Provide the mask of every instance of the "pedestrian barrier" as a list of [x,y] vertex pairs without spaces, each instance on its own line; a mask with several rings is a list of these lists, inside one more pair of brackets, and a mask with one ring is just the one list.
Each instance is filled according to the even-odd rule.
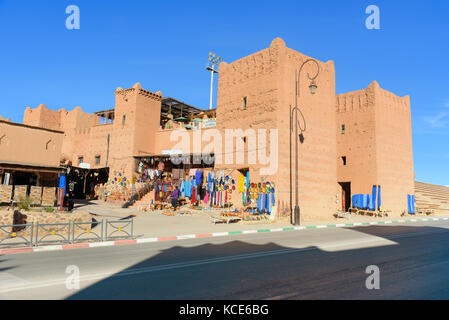
[[[37,222],[35,226],[36,232],[35,241],[34,245],[38,246],[41,244],[57,243],[61,242],[66,243],[70,243],[70,223],[57,223],[41,224]],[[40,238],[39,234],[43,234]]]
[[33,242],[33,224],[22,224],[20,225],[0,225],[0,245],[22,245],[24,244],[28,246],[32,246]]
[[[95,222],[73,222],[72,229],[72,236],[71,238],[73,243],[80,241],[90,241],[92,240],[103,241],[103,225],[104,225],[103,221],[97,221]],[[94,230],[95,227],[98,232],[99,229],[99,233]]]
[[106,241],[114,239],[123,239],[134,238],[133,232],[133,219],[111,221],[105,220],[89,222],[48,223],[44,224],[38,223],[10,225],[0,225],[0,246],[5,245],[15,245],[38,246],[46,244],[64,244],[75,243],[85,241]]
[[[112,221],[106,220],[105,233],[105,239],[106,241],[115,239],[132,238],[133,236],[133,219],[128,219],[126,220],[120,220]],[[113,231],[109,233],[108,230]]]

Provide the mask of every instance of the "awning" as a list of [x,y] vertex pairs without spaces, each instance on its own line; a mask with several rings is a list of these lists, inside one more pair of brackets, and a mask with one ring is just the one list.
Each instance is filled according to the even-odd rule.
[[0,169],[4,170],[12,171],[33,172],[57,173],[63,172],[64,168],[62,167],[58,167],[46,166],[30,164],[16,163],[0,163]]

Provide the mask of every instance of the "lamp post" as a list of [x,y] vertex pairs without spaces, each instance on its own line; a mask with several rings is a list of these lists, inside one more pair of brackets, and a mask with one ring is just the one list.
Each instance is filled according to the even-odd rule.
[[[293,115],[292,114],[295,110],[295,197],[294,220],[294,225],[300,225],[300,210],[298,200],[299,195],[298,190],[298,141],[299,137],[298,132],[298,102],[300,95],[300,80],[301,72],[304,66],[309,63],[315,63],[317,67],[317,70],[315,75],[311,77],[309,73],[306,73],[310,81],[309,88],[312,95],[316,94],[317,85],[315,81],[320,71],[319,65],[317,61],[313,59],[308,59],[303,62],[299,69],[295,71],[295,106],[290,112],[290,121],[292,122]],[[293,126],[290,124],[291,131],[293,130]]]
[[211,52],[209,52],[209,61],[207,66],[206,69],[207,70],[211,72],[211,76],[210,95],[210,110],[212,109],[213,99],[213,83],[214,73],[218,73],[218,72],[215,68],[222,60],[222,58],[218,56]]

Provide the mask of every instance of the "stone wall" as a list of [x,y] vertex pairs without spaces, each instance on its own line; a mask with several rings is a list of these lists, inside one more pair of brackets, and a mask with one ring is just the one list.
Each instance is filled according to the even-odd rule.
[[54,187],[45,187],[43,188],[42,201],[42,205],[45,206],[54,206],[54,203],[56,199],[56,188]]
[[[56,212],[52,213],[44,212],[23,212],[8,210],[0,211],[0,225],[27,224],[49,224],[58,223],[87,222],[92,223],[92,216],[90,213],[82,211],[78,211],[70,213],[64,212]],[[9,227],[4,229],[5,231],[0,230],[0,238],[5,237],[7,233],[12,231],[17,232],[18,235],[25,236],[29,236],[29,228],[24,231],[26,232],[20,232],[20,228],[15,228],[13,230]],[[41,228],[39,230],[39,237],[50,233]],[[58,227],[58,233],[67,232],[67,227]],[[48,229],[51,227],[45,227]]]
[[10,185],[0,185],[0,203],[8,203],[11,201],[12,191],[12,186]]

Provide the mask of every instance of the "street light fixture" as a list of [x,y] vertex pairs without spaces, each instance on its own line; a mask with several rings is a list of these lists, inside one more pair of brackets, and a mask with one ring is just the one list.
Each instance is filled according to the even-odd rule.
[[[317,86],[315,80],[320,72],[320,68],[318,62],[313,59],[308,59],[303,62],[299,69],[295,73],[295,83],[296,87],[295,98],[295,108],[291,109],[290,116],[290,123],[291,131],[293,130],[292,121],[292,112],[295,111],[295,197],[294,220],[294,225],[300,225],[300,210],[298,202],[298,179],[298,138],[299,140],[298,131],[298,100],[300,96],[300,78],[301,72],[304,66],[309,63],[313,63],[317,65],[317,69],[316,73],[312,78],[308,72],[307,75],[310,81],[309,88],[312,95],[316,94]],[[305,129],[300,131],[306,130]]]
[[313,96],[316,92],[317,86],[315,82],[315,80],[312,80],[310,85],[309,86],[310,91]]
[[207,68],[205,69],[211,72],[211,77],[210,96],[210,109],[212,109],[213,93],[213,83],[214,73],[218,73],[218,72],[215,68],[222,60],[222,58],[218,56],[211,52],[209,52],[209,56]]

